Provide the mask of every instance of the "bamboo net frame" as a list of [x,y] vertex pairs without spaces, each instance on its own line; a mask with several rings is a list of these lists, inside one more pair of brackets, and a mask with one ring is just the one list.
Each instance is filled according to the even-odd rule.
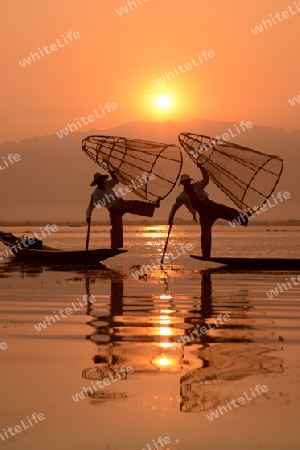
[[213,182],[244,212],[250,210],[255,212],[261,208],[272,194],[280,178],[283,168],[283,160],[279,157],[275,155],[268,155],[237,144],[215,139],[204,135],[199,135],[192,133],[181,133],[179,136],[179,141],[184,150],[194,163],[200,163],[207,171]]
[[134,193],[143,199],[154,203],[158,198],[163,199],[172,191],[177,182],[181,171],[183,158],[181,150],[179,146],[174,144],[165,144],[142,140],[111,136],[93,135],[85,138],[82,142],[82,149],[91,159],[106,171],[115,171],[118,179],[125,185],[131,185],[135,186]]

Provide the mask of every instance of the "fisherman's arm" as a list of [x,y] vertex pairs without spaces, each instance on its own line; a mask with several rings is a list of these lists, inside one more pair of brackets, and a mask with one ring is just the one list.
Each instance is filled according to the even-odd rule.
[[111,176],[113,178],[105,183],[108,183],[111,188],[115,186],[115,185],[119,183],[119,180],[116,174],[116,171],[109,171],[109,172]]
[[185,204],[185,205],[189,211],[192,215],[193,216],[193,220],[197,223],[197,221],[196,210],[192,207],[190,202],[186,203]]
[[184,202],[182,198],[182,194],[177,197],[176,201],[172,207],[169,215],[168,224],[171,226],[173,223],[173,221],[175,214],[180,207],[184,204]]
[[209,181],[209,177],[208,173],[204,167],[203,167],[198,161],[197,166],[201,171],[203,178],[202,182],[202,186],[203,188],[208,185]]
[[173,221],[176,211],[184,204],[189,211],[193,216],[193,220],[197,222],[196,216],[196,212],[193,208],[186,194],[184,192],[178,196],[175,203],[172,208],[170,212],[169,217],[168,224],[171,225],[173,224]]

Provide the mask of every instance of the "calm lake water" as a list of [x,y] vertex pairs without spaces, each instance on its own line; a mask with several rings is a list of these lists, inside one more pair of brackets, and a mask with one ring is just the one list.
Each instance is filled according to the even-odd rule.
[[[2,366],[1,380],[0,442],[9,449],[78,449],[117,450],[198,449],[204,446],[213,450],[242,449],[298,450],[300,438],[299,426],[300,342],[300,284],[271,299],[265,294],[279,283],[285,283],[298,274],[290,272],[231,273],[227,271],[203,270],[206,264],[189,258],[189,254],[200,254],[199,226],[175,226],[171,234],[168,249],[170,261],[163,271],[155,262],[162,254],[168,227],[152,226],[127,226],[125,230],[125,247],[129,252],[106,261],[107,270],[38,267],[19,262],[13,258],[0,262],[0,344],[4,341],[8,347],[0,352]],[[254,227],[235,229],[225,226],[215,226],[213,238],[213,256],[274,257],[297,258],[300,254],[300,227]],[[59,227],[59,231],[43,240],[46,245],[66,249],[83,249],[85,245],[86,227]],[[107,227],[92,227],[90,248],[109,247],[109,233]],[[46,418],[11,436],[7,430],[28,421],[34,412],[43,413]],[[7,231],[29,236],[40,227],[15,227]],[[144,264],[152,266],[145,277],[134,277]],[[185,249],[189,243],[193,250],[176,253],[180,246]],[[70,315],[54,315],[69,308]],[[39,332],[34,325],[44,321]],[[85,303],[86,295],[93,301]],[[261,392],[257,386],[265,386]]]

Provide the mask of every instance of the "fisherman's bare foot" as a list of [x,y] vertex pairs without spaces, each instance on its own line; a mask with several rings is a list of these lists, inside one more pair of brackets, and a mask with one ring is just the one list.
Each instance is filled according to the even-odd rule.
[[160,206],[161,198],[160,197],[156,200],[155,204],[155,208],[159,208]]
[[241,225],[247,227],[248,225],[249,217],[252,216],[248,213],[244,213],[246,214],[243,214],[242,218],[242,222]]

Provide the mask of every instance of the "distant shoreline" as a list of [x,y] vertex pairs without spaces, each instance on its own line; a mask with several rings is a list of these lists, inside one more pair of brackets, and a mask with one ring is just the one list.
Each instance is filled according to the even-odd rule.
[[[7,227],[14,226],[44,226],[48,224],[54,223],[58,226],[81,227],[87,226],[86,222],[84,221],[67,220],[63,221],[37,220],[22,220],[18,221],[0,221],[0,226]],[[251,220],[249,223],[250,226],[300,226],[300,220],[292,219],[287,220],[279,220],[259,221]],[[159,220],[150,221],[144,220],[134,221],[124,220],[124,225],[143,226],[163,225],[167,225],[167,221]],[[192,225],[199,226],[199,223],[196,224],[193,220],[188,220],[178,219],[174,221],[174,225]],[[92,221],[92,226],[110,226],[110,221]],[[228,226],[228,222],[223,220],[219,220],[215,223],[218,225]]]

